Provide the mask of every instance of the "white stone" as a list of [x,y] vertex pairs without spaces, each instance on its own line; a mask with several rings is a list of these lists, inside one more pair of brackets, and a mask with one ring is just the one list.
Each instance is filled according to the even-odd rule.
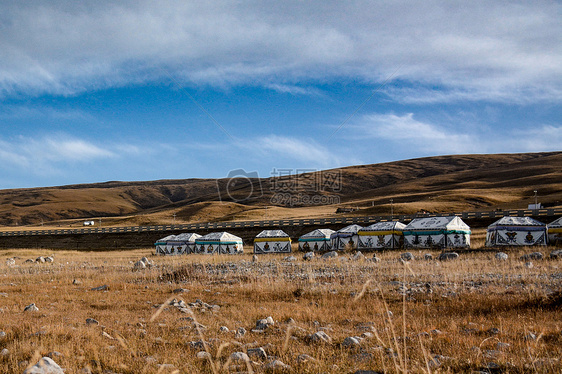
[[311,259],[315,256],[314,252],[310,251],[312,252],[308,252],[304,254],[303,259],[303,260],[308,261],[313,260]]
[[17,263],[16,262],[14,258],[8,258],[6,261],[6,265],[9,266],[13,266]]
[[136,270],[146,269],[146,267],[147,267],[145,262],[139,260],[135,263],[134,264],[133,268]]
[[45,258],[45,262],[49,262],[50,263],[54,262],[54,258],[50,256],[46,257]]
[[210,353],[205,351],[201,351],[196,354],[197,359],[203,360],[207,359],[211,359],[212,357]]
[[1,356],[5,356],[9,355],[9,350],[6,348],[5,348],[1,350],[0,353]]
[[332,338],[323,331],[318,331],[316,332],[310,336],[310,340],[313,342],[318,343],[326,343],[331,344],[332,342]]
[[54,361],[48,357],[42,357],[37,364],[30,368],[25,370],[22,374],[64,374],[64,370]]
[[282,260],[289,262],[293,262],[297,260],[296,257],[292,256],[288,256],[286,257]]
[[508,255],[506,253],[502,252],[499,252],[495,254],[495,259],[497,260],[504,261],[508,260]]
[[321,258],[324,259],[334,258],[338,257],[338,253],[334,251],[331,251],[324,254],[323,254]]
[[231,360],[236,361],[241,361],[248,362],[250,361],[248,356],[246,353],[242,352],[235,352],[230,355]]
[[33,303],[28,305],[24,308],[24,312],[34,312],[39,311],[38,307],[34,304],[36,303]]
[[275,360],[273,361],[268,363],[264,366],[265,370],[272,371],[286,371],[291,369],[292,368],[288,365],[279,360]]
[[356,337],[348,337],[346,338],[345,338],[342,344],[344,347],[351,348],[355,348],[360,346],[360,339]]

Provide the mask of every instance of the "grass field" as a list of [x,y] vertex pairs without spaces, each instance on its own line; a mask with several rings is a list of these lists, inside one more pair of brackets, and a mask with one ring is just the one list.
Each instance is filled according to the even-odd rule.
[[[503,262],[495,261],[493,252],[461,253],[459,260],[444,262],[423,260],[423,252],[413,252],[417,259],[406,264],[398,260],[399,252],[378,253],[379,262],[352,259],[353,253],[340,254],[336,259],[303,261],[302,254],[295,253],[296,261],[286,261],[282,255],[262,255],[254,263],[250,254],[235,256],[152,256],[152,248],[123,252],[91,252],[17,250],[0,252],[0,330],[7,334],[0,341],[0,373],[19,373],[48,354],[69,373],[207,373],[284,371],[272,367],[275,359],[289,366],[285,371],[304,373],[353,373],[361,369],[392,373],[463,372],[483,371],[491,373],[556,373],[562,371],[562,260],[535,260],[532,267],[519,260],[519,255],[536,250],[525,248],[509,251],[510,259]],[[133,263],[145,255],[155,264],[150,268],[134,272]],[[316,343],[311,335],[322,330],[332,339],[329,343]],[[53,263],[24,263],[25,259],[53,255]],[[256,321],[272,316],[274,324],[256,331]],[[230,356],[235,352],[249,352],[249,361],[237,360]],[[24,313],[24,307],[34,302],[40,310]],[[16,257],[16,265],[7,266],[6,259]],[[262,347],[267,357],[259,356],[254,348]],[[86,318],[94,318],[99,324],[86,324]],[[96,291],[92,288],[108,285],[106,290]],[[545,256],[554,248],[541,248]]]

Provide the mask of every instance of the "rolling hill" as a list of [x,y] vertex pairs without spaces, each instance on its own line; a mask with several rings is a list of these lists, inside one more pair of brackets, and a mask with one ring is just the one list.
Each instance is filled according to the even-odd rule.
[[436,212],[525,208],[534,201],[534,190],[538,191],[539,201],[546,206],[562,206],[562,152],[538,153],[438,156],[378,164],[355,166],[294,176],[256,179],[186,179],[139,182],[111,182],[54,187],[0,190],[0,224],[11,229],[15,226],[44,224],[50,226],[81,225],[82,220],[103,217],[104,225],[139,225],[281,218],[299,218],[317,216],[334,216],[338,207],[354,207],[354,215],[397,213],[414,213],[420,210]]

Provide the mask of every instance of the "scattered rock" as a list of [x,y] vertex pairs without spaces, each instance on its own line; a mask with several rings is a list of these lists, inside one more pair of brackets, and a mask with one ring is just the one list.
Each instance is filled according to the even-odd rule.
[[361,253],[363,252],[358,251],[353,255],[352,260],[355,261],[360,261],[365,259],[365,256]]
[[47,358],[48,357],[52,359],[56,358],[60,358],[63,357],[63,354],[57,351],[52,351],[47,354]]
[[99,325],[99,322],[96,320],[92,318],[87,318],[86,321],[86,325]]
[[30,368],[25,370],[22,374],[64,374],[64,370],[54,361],[48,357],[42,357],[38,363]]
[[297,358],[297,362],[301,363],[312,362],[318,362],[318,360],[311,356],[307,354],[300,354]]
[[230,355],[231,360],[236,361],[241,361],[248,362],[250,361],[248,356],[246,353],[242,352],[235,352]]
[[458,253],[454,252],[444,252],[439,255],[438,258],[439,261],[448,261],[457,259],[459,257]]
[[243,327],[239,327],[241,328],[238,328],[235,336],[237,338],[243,337],[246,333],[246,331]]
[[308,252],[303,255],[303,260],[308,261],[312,260],[312,259],[314,256],[315,255],[314,252],[310,251],[312,252]]
[[429,332],[433,335],[441,335],[442,333],[441,331],[437,329],[434,329]]
[[8,258],[6,261],[6,265],[9,266],[15,266],[16,264],[16,262],[14,258]]
[[247,349],[247,353],[250,358],[259,359],[267,359],[267,355],[265,350],[261,347],[257,347],[259,348],[253,348]]
[[506,253],[502,252],[499,252],[495,254],[495,259],[500,261],[504,261],[508,260],[508,255]]
[[405,252],[400,255],[400,258],[405,261],[413,261],[415,259],[414,255],[410,252]]
[[293,256],[288,256],[284,258],[283,261],[289,262],[293,262],[297,260],[297,258]]
[[534,267],[532,266],[534,266],[532,262],[526,262],[525,265],[525,267],[530,269]]
[[172,291],[174,294],[185,293],[190,291],[187,289],[182,288],[178,288]]
[[37,257],[39,258],[36,258],[35,262],[40,263],[45,263],[45,258],[41,256]]
[[523,255],[520,258],[521,261],[538,260],[543,260],[544,256],[541,252],[534,252],[532,253]]
[[371,257],[370,261],[373,262],[377,263],[381,261],[376,255],[375,253],[372,258]]
[[3,348],[0,352],[0,356],[5,356],[9,355],[9,350],[7,348]]
[[255,253],[252,257],[252,262],[258,262],[258,257]]
[[144,262],[139,260],[140,261],[135,262],[133,266],[134,271],[135,270],[139,270],[146,269],[147,266],[146,265]]
[[357,337],[346,337],[341,345],[347,348],[355,348],[360,347],[361,342],[361,338]]
[[322,255],[321,259],[327,259],[334,258],[338,257],[338,253],[335,251],[331,251]]
[[428,261],[433,260],[433,258],[432,254],[428,253],[424,254],[424,260]]
[[197,359],[204,360],[208,360],[212,359],[212,355],[208,352],[204,351],[198,351],[196,355]]
[[0,340],[3,340],[6,336],[7,335],[4,331],[0,331]]
[[35,312],[39,311],[38,307],[34,304],[36,303],[33,303],[28,305],[24,308],[24,312]]
[[291,370],[291,367],[288,365],[279,360],[273,360],[265,365],[264,368],[267,371],[286,371]]
[[54,262],[54,258],[50,256],[44,258],[45,262],[51,263]]
[[72,283],[74,285],[81,285],[82,283],[80,280],[76,279],[74,279]]
[[90,289],[90,291],[104,291],[109,289],[109,286],[107,285],[104,285],[96,287]]
[[529,341],[529,340],[534,341],[538,338],[537,337],[535,333],[529,332],[526,336],[525,334],[524,340]]
[[554,251],[550,252],[550,256],[549,254],[550,259],[562,259],[562,249],[558,249],[556,250],[552,250]]
[[315,343],[324,343],[331,344],[332,342],[332,338],[323,331],[318,331],[309,336],[310,341],[314,342]]
[[227,329],[229,328],[225,326],[221,326],[219,329],[220,332],[223,333],[227,333],[231,330]]

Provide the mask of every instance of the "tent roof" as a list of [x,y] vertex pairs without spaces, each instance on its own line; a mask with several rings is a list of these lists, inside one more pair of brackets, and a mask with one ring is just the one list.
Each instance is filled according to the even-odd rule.
[[184,233],[177,235],[175,239],[174,240],[180,241],[193,242],[197,239],[201,237],[201,235],[194,233]]
[[287,234],[282,230],[263,230],[263,231],[259,233],[256,237],[257,238],[281,238],[279,237],[285,238],[290,236]]
[[361,229],[362,229],[362,226],[356,224],[352,224],[352,225],[347,226],[337,231],[337,233],[351,233],[355,234],[356,233]]
[[412,230],[433,230],[437,229],[460,230],[470,230],[470,227],[465,223],[457,216],[448,216],[444,217],[433,217],[417,218],[411,221],[404,229],[405,231]]
[[304,239],[309,238],[330,238],[330,235],[334,233],[336,231],[329,229],[317,229],[301,236],[300,238]]
[[507,216],[502,218],[487,227],[504,226],[535,226],[544,227],[545,224],[534,219],[530,217],[515,217]]
[[169,235],[165,237],[157,240],[157,242],[165,242],[169,241],[176,240],[176,235]]
[[196,241],[215,241],[226,242],[241,241],[243,240],[239,237],[234,235],[227,232],[213,232],[196,239]]
[[562,227],[562,217],[559,218],[549,224],[548,223],[548,227]]
[[388,221],[386,222],[378,222],[370,225],[359,230],[360,232],[363,231],[384,231],[395,230],[400,230],[405,229],[406,225],[400,222],[396,221]]

